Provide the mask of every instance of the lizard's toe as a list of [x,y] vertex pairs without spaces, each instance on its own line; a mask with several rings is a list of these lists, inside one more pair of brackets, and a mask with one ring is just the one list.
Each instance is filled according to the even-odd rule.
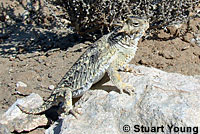
[[125,84],[122,86],[124,86],[123,90],[120,90],[120,93],[125,93],[123,91],[127,92],[130,96],[133,96],[135,88],[131,85],[129,84]]

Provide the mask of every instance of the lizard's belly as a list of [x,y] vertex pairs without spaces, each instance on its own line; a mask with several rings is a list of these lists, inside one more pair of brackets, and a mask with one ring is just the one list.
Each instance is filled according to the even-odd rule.
[[95,78],[93,82],[93,84],[94,84],[101,80],[105,74],[105,69],[103,72],[99,72],[99,73]]

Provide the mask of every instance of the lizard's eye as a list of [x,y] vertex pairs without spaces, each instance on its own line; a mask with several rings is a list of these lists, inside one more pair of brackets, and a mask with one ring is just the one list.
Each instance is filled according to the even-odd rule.
[[131,24],[134,26],[137,27],[139,26],[139,23],[135,22]]

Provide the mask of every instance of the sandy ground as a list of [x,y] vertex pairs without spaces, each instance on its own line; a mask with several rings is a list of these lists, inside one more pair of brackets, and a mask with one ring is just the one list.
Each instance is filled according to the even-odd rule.
[[[0,17],[0,28],[1,32],[0,37],[0,107],[0,113],[4,112],[18,99],[33,92],[41,95],[44,99],[48,97],[51,91],[49,88],[50,85],[56,85],[64,75],[70,67],[87,48],[89,44],[78,43],[80,40],[77,35],[70,31],[70,29],[57,29],[54,27],[50,30],[52,16],[47,14],[43,22],[46,27],[41,27],[29,22],[17,21],[11,22],[20,15],[26,11],[17,1],[5,1],[1,0],[5,8],[10,6],[12,10],[3,13]],[[179,29],[172,27],[170,27],[164,30],[160,30],[158,36],[154,38],[147,38],[140,41],[139,48],[135,57],[130,63],[143,65],[151,67],[155,67],[168,72],[175,72],[187,75],[200,75],[200,45],[193,42],[195,37],[194,34],[200,33],[200,19],[198,18],[193,20],[189,23],[190,31],[185,33],[187,24],[185,24]],[[27,85],[27,87],[17,87],[16,84],[20,81]],[[40,128],[31,133],[43,132],[43,128]],[[178,33],[184,33],[184,35],[177,37],[173,36]],[[45,14],[49,10],[45,9]]]

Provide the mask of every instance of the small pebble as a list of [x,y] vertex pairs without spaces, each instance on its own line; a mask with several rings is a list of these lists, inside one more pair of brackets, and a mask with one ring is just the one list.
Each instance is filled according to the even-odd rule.
[[19,80],[16,84],[16,87],[26,87],[28,86],[24,83],[20,81]]
[[48,88],[48,89],[53,90],[55,88],[54,85],[50,85]]
[[195,37],[196,44],[200,47],[200,34],[196,34]]
[[38,63],[40,63],[44,62],[44,60],[39,58],[38,60],[37,58]]
[[14,73],[14,70],[13,69],[9,69],[9,73]]
[[41,81],[40,82],[43,80],[41,79],[43,78],[39,77],[38,76],[37,81]]
[[11,57],[13,56],[9,57],[10,62],[11,61],[14,61],[15,59],[15,57]]
[[11,19],[10,18],[7,14],[5,18],[7,19]]

